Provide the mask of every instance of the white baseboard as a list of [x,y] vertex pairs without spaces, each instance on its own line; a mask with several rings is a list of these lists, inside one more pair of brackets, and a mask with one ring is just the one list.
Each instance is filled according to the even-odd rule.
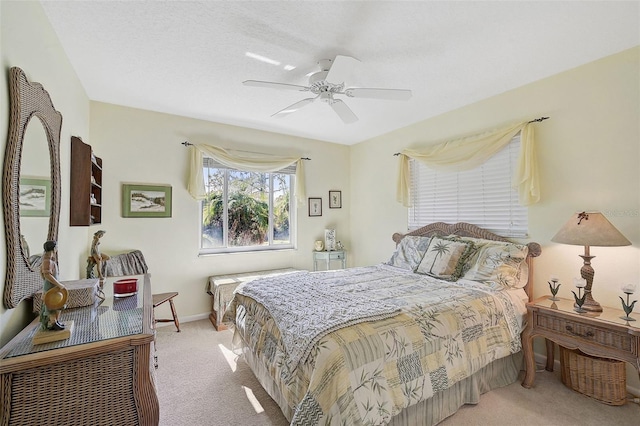
[[[182,316],[178,317],[179,322],[181,323],[185,323],[209,318],[209,313],[202,313],[204,314],[200,314],[183,317]],[[156,323],[156,327],[173,326],[175,325],[171,322],[164,322],[160,323]]]
[[[534,353],[535,362],[537,366],[541,366],[542,370],[546,364],[546,356],[538,353]],[[626,388],[627,392],[635,396],[640,395],[640,389],[627,384]],[[561,367],[560,360],[556,357],[554,360],[554,371],[560,371]],[[537,367],[538,370],[541,367]]]

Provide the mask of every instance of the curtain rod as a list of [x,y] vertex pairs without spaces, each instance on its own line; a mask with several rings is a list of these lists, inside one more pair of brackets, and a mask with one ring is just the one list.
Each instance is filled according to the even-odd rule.
[[[192,146],[195,145],[187,141],[180,143],[186,147],[188,146]],[[235,151],[251,153],[256,154],[262,154],[264,153],[260,153],[248,151],[237,150]],[[300,159],[305,160],[311,160],[311,159],[307,157],[303,157]]]
[[[529,121],[528,122],[528,123],[541,122],[550,118],[551,117],[544,117],[545,116]],[[401,154],[400,152],[396,152],[398,153],[394,153],[393,156],[397,156]]]

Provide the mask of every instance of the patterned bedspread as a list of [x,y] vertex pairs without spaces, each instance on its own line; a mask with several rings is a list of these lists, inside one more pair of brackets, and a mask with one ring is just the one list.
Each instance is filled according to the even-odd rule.
[[361,292],[346,291],[342,288],[335,288],[337,284],[332,281],[327,282],[322,275],[302,271],[279,277],[269,277],[248,283],[238,288],[237,293],[251,298],[266,307],[281,333],[281,338],[286,350],[291,367],[295,368],[307,359],[313,346],[323,337],[331,331],[364,321],[371,321],[388,318],[398,313],[401,309],[393,304],[371,298]]
[[369,298],[402,308],[400,313],[390,318],[351,325],[329,333],[314,344],[307,360],[298,366],[290,357],[279,330],[269,312],[263,305],[242,294],[236,294],[226,314],[235,322],[235,332],[261,362],[290,408],[290,414],[283,410],[293,425],[342,424],[356,425],[385,424],[404,408],[447,388],[478,371],[493,361],[521,350],[519,325],[516,311],[509,297],[504,293],[470,281],[446,282],[381,264],[375,266],[314,273],[332,291],[342,294],[365,294]]

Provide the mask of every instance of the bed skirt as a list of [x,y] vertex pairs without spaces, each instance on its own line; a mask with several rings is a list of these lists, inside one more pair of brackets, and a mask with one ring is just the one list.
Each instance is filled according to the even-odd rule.
[[[453,414],[461,407],[466,404],[477,404],[482,394],[494,389],[509,385],[516,381],[522,368],[522,353],[519,352],[510,356],[496,360],[468,378],[458,382],[446,390],[435,394],[432,398],[418,403],[407,408],[391,419],[390,426],[412,426],[418,424],[426,426],[435,425]],[[278,405],[286,418],[291,422],[295,407],[290,407],[269,374],[267,366],[251,352],[240,335],[235,328],[233,339],[233,345],[236,350],[241,350],[242,357],[249,366],[264,389]]]

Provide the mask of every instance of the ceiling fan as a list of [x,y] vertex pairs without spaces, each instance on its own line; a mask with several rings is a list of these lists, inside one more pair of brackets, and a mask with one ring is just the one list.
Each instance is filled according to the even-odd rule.
[[242,83],[247,86],[264,87],[269,88],[310,92],[317,95],[297,102],[271,115],[277,117],[282,117],[297,111],[303,107],[319,99],[327,103],[346,124],[356,122],[358,118],[342,99],[335,99],[334,95],[344,95],[355,98],[365,98],[389,100],[407,100],[411,98],[412,94],[411,90],[399,89],[357,88],[345,88],[345,80],[353,66],[359,62],[357,59],[347,56],[337,55],[334,60],[324,59],[319,61],[320,71],[311,74],[309,78],[309,85],[305,86],[282,83],[253,80],[247,80]]

